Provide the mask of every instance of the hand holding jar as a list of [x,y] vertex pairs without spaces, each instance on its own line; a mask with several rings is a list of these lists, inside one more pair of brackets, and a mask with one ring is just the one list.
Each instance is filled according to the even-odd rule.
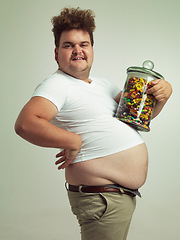
[[169,95],[168,91],[165,85],[170,83],[165,81],[163,76],[156,72],[152,70],[154,66],[153,62],[149,61],[145,61],[143,64],[143,67],[128,67],[127,72],[128,76],[123,90],[119,104],[115,117],[124,122],[129,124],[133,127],[138,130],[145,131],[150,131],[150,127],[149,127],[151,119],[153,115],[154,108],[156,101],[163,101],[167,98],[168,100]]

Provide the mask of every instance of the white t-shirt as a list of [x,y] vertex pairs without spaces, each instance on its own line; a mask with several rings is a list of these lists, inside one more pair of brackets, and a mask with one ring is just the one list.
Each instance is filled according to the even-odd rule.
[[58,110],[58,114],[51,122],[56,126],[75,133],[81,136],[82,142],[81,148],[73,163],[79,162],[105,156],[122,151],[135,146],[144,142],[139,133],[128,125],[116,119],[114,115],[117,108],[117,104],[114,99],[120,91],[119,89],[107,80],[93,77],[91,77],[92,82],[90,84],[78,79],[72,77],[58,70],[54,74],[42,82],[36,89],[33,96],[40,96],[45,98],[55,104]]

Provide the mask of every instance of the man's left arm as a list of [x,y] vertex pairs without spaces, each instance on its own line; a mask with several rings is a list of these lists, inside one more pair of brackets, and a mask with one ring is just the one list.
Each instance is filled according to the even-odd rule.
[[117,103],[118,105],[121,97],[122,91],[120,91],[116,97],[114,99]]
[[151,88],[150,88],[146,91],[148,94],[152,94],[155,97],[156,101],[157,101],[154,109],[152,118],[154,118],[160,113],[170,96],[171,96],[172,92],[172,87],[169,82],[166,81],[162,79],[157,79],[152,81],[151,82]]

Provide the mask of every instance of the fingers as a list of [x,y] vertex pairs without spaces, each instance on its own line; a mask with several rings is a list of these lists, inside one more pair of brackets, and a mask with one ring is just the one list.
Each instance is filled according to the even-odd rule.
[[63,151],[57,154],[56,157],[56,158],[60,157],[55,163],[55,165],[60,165],[58,167],[59,171],[61,169],[63,169],[68,166],[68,160],[65,154],[65,150],[63,150]]
[[63,162],[64,160],[65,162],[66,157],[64,156],[62,157],[55,162],[56,166],[57,165]]
[[58,168],[58,170],[63,169],[70,165],[71,161],[64,156],[62,157],[54,163],[57,165],[59,165]]
[[58,170],[63,169],[64,169],[70,165],[72,161],[71,161],[67,159],[66,161],[65,159],[63,164],[61,164],[58,168]]
[[56,158],[63,156],[65,154],[65,150],[62,151],[56,155]]
[[58,158],[59,158],[55,163],[56,165],[60,165],[58,167],[59,171],[61,169],[63,169],[69,166],[72,162],[78,153],[79,150],[74,150],[66,149],[62,151],[55,156]]
[[153,86],[157,84],[162,80],[160,79],[156,79],[151,81],[147,84],[150,86]]
[[152,81],[148,84],[148,88],[146,92],[149,94],[153,94],[161,89],[161,87],[162,87],[160,83],[160,79],[157,79]]
[[62,169],[63,163],[62,165],[61,163],[65,161],[66,161],[65,150],[64,150],[60,152],[56,155],[56,158],[60,158],[55,162],[55,165],[57,165],[61,164],[59,167],[58,168],[59,170]]
[[172,90],[171,85],[166,81],[162,79],[158,79],[151,81],[149,85],[150,87],[147,91],[146,90],[147,94],[152,94],[155,98],[156,100],[160,102],[165,101],[167,101],[171,94]]
[[160,89],[156,84],[153,88],[152,86],[148,91],[147,89],[147,94],[153,94],[157,101],[158,99],[158,101],[163,98],[163,88],[160,87]]

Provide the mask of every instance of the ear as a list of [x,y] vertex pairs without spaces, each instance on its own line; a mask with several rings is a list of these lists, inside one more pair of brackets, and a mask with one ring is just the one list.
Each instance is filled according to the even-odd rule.
[[58,49],[56,47],[54,51],[55,55],[55,59],[58,64]]

